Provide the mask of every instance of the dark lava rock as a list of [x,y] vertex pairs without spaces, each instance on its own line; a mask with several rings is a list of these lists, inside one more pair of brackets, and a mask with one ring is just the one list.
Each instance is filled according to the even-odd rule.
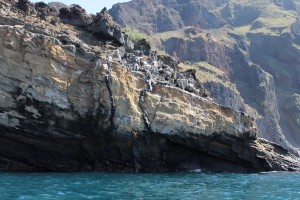
[[58,13],[55,8],[50,7],[49,5],[43,2],[39,2],[35,4],[35,8],[37,12],[39,17],[44,20],[47,20],[48,16],[58,16]]
[[57,25],[59,20],[57,19],[59,18],[52,18],[50,22],[52,25],[56,26]]
[[178,65],[180,62],[174,58],[170,56],[166,55],[158,55],[158,60],[160,60],[167,65],[173,69],[176,70],[178,69]]
[[133,44],[129,38],[128,35],[123,32],[120,27],[115,24],[105,8],[99,13],[98,12],[96,16],[87,14],[85,10],[78,5],[74,5],[70,7],[64,7],[60,9],[59,17],[63,23],[69,24],[83,28],[94,35],[96,38],[101,39],[114,41],[118,45],[124,45],[129,48],[133,48]]
[[141,39],[143,40],[139,40],[137,43],[136,45],[135,43],[134,49],[138,50],[142,52],[143,52],[144,55],[150,55],[150,53],[151,47],[149,42],[147,41],[145,40],[147,39]]
[[74,5],[74,6],[67,8],[69,7],[64,7],[60,9],[59,17],[60,17],[63,23],[71,24],[72,25],[82,27],[86,27],[93,22],[93,18],[90,14],[89,16],[84,9],[78,5]]
[[66,8],[70,7],[66,5],[66,4],[58,2],[51,2],[47,4],[52,8],[54,8],[58,13],[60,9],[62,8]]
[[104,8],[101,12],[96,15],[94,20],[87,28],[88,31],[92,32],[95,37],[108,39],[110,38],[116,41],[119,45],[124,45],[131,48],[133,47],[133,44],[129,38],[128,35],[123,32],[120,27],[117,26],[113,21],[106,8]]
[[17,7],[22,10],[28,14],[35,14],[36,12],[36,11],[34,7],[33,3],[32,3],[28,0],[19,0],[17,4]]

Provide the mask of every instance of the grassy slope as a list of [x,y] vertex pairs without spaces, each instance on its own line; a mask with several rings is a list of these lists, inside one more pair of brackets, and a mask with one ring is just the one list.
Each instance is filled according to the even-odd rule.
[[[248,35],[250,34],[263,35],[271,37],[274,37],[274,45],[269,44],[269,46],[274,46],[274,53],[286,57],[287,62],[276,56],[268,54],[271,49],[265,52],[261,52],[262,54],[259,59],[262,68],[273,75],[275,81],[277,98],[279,106],[279,111],[281,115],[281,124],[284,131],[290,133],[288,138],[290,142],[296,144],[300,142],[300,137],[299,106],[295,105],[300,105],[299,98],[292,98],[295,97],[299,97],[300,91],[295,83],[295,76],[299,71],[293,62],[289,63],[288,59],[300,55],[300,49],[297,44],[293,44],[290,46],[286,46],[282,45],[282,50],[280,47],[276,47],[276,41],[279,41],[280,35],[291,32],[291,28],[296,19],[299,15],[296,11],[288,10],[284,10],[283,8],[271,3],[267,5],[265,4],[261,4],[260,1],[255,1],[260,4],[253,3],[253,5],[258,7],[262,11],[260,15],[253,23],[234,28],[234,33],[242,35],[248,40],[247,43],[250,44],[257,41],[250,41]],[[299,8],[300,8],[300,3],[294,1]],[[237,4],[243,3],[240,1],[236,1]],[[287,105],[290,109],[286,109]],[[300,67],[298,62],[298,68]],[[296,139],[299,142],[295,142]],[[263,41],[261,42],[264,46]]]

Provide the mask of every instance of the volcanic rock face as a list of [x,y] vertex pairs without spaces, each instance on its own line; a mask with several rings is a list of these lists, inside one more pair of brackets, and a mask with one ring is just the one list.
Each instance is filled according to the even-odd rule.
[[76,5],[69,8],[70,7],[64,7],[60,9],[60,13],[59,15],[62,20],[62,22],[70,24],[75,26],[84,27],[88,26],[91,22],[92,24],[92,16],[88,15],[85,10],[78,5]]
[[131,42],[128,37],[113,21],[111,17],[108,13],[105,7],[101,12],[96,15],[93,22],[87,28],[88,31],[92,32],[94,36],[99,38],[107,37],[116,38],[119,44],[124,45],[128,47],[132,47],[133,44]]
[[[178,63],[168,56],[158,56],[149,50],[142,41],[136,49],[98,44],[105,43],[107,38],[94,37],[92,33],[61,23],[57,26],[50,24],[51,19],[41,20],[33,29],[31,21],[35,16],[27,16],[23,26],[6,24],[1,20],[0,31],[0,170],[35,171],[135,171],[141,172],[190,170],[199,169],[214,171],[252,172],[273,170],[300,171],[300,163],[286,150],[278,145],[257,137],[257,128],[254,118],[246,114],[218,104],[208,98],[202,98],[201,86],[193,71],[177,72]],[[11,19],[20,18],[24,13],[10,12]],[[14,6],[6,1],[1,6],[8,8]],[[1,9],[1,17],[6,14]],[[46,23],[48,30],[42,28]],[[68,30],[67,35],[63,30]]]
[[59,16],[62,22],[68,24],[79,27],[85,29],[93,34],[93,36],[99,38],[97,39],[105,38],[110,40],[114,40],[118,45],[124,45],[128,48],[132,48],[133,44],[125,33],[115,24],[105,8],[99,13],[98,12],[96,16],[87,14],[83,8],[78,5],[74,5],[70,7],[64,7],[60,9]]
[[300,3],[296,0],[258,0],[251,1],[247,0],[229,0],[197,1],[190,0],[184,1],[177,0],[171,1],[154,0],[156,1],[134,0],[129,2],[116,5],[109,11],[115,21],[123,26],[130,26],[150,35],[156,46],[170,55],[176,55],[180,60],[185,62],[184,69],[195,68],[199,77],[203,80],[203,84],[208,93],[219,103],[233,108],[237,108],[257,116],[258,131],[260,136],[285,146],[297,154],[300,145],[299,130],[296,120],[290,118],[297,115],[298,110],[286,109],[287,104],[296,104],[291,102],[292,97],[299,94],[299,40],[299,14]]
[[[225,21],[221,18],[215,15],[215,13],[211,12],[211,8],[215,8],[219,1],[202,1],[202,4],[196,1],[189,0],[185,1],[178,0],[170,1],[152,0],[154,1],[134,0],[124,4],[115,4],[109,12],[113,15],[115,21],[123,26],[128,25],[133,27],[137,27],[145,32],[149,33],[154,32],[161,32],[177,30],[186,26],[192,26],[197,25],[201,27],[210,28],[219,28],[225,25]],[[126,11],[130,10],[130,14]]]

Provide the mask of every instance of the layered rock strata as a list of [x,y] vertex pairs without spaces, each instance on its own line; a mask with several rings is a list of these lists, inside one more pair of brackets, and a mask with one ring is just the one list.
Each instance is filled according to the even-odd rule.
[[[108,38],[102,40],[90,33],[69,25],[60,24],[61,27],[68,31],[68,35],[60,35],[57,26],[50,25],[50,19],[43,20],[42,24],[48,24],[48,31],[38,26],[32,30],[31,21],[27,19],[22,26],[13,24],[0,26],[0,169],[12,171],[136,171],[140,172],[200,170],[209,171],[252,172],[282,170],[287,171],[300,171],[300,163],[288,151],[276,144],[258,138],[255,119],[248,115],[220,105],[204,97],[201,87],[193,77],[193,72],[177,73],[176,62],[169,57],[156,56],[152,51],[148,56],[144,54],[143,48],[136,50],[116,46],[98,45]],[[186,85],[184,80],[193,85]],[[90,41],[88,45],[83,41]]]
[[275,0],[264,0],[254,1],[244,0],[240,1],[234,0],[214,0],[210,1],[176,0],[169,1],[161,0],[148,1],[144,0],[133,0],[128,2],[116,4],[109,11],[115,21],[129,30],[136,29],[150,36],[148,40],[157,46],[160,50],[177,57],[187,64],[185,69],[189,67],[197,70],[199,76],[203,76],[204,85],[211,97],[221,104],[237,109],[245,110],[257,116],[257,120],[259,136],[282,145],[299,157],[300,138],[299,119],[297,121],[298,109],[291,110],[286,108],[296,104],[293,97],[299,95],[299,67],[300,63],[299,30],[300,2],[296,0],[281,1]]

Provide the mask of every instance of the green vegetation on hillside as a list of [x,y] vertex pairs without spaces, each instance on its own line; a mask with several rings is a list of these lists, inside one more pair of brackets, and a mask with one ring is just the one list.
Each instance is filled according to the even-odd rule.
[[127,26],[123,28],[123,31],[127,33],[128,35],[135,43],[142,39],[146,39],[149,43],[151,41],[149,37],[149,36],[144,33],[143,33],[140,31],[130,26]]
[[151,49],[158,52],[158,54],[162,55],[166,55],[166,52],[165,52],[163,47],[161,47],[161,39],[159,34],[155,35],[147,35],[147,34],[142,32],[137,29],[134,28],[130,26],[127,26],[123,28],[123,31],[131,38],[134,43],[137,43],[139,40],[146,39],[146,41],[150,43],[151,47]]
[[206,62],[199,62],[197,63],[192,64],[186,63],[180,63],[179,66],[181,68],[180,71],[185,71],[189,69],[195,69],[196,71],[196,77],[202,84],[209,82],[222,83],[224,86],[232,88],[233,90],[237,92],[236,86],[232,83],[231,83],[229,79],[227,78],[225,73],[214,66]]
[[[247,33],[261,33],[271,35],[279,35],[284,32],[290,32],[290,28],[296,20],[297,16],[297,12],[290,10],[285,10],[277,5],[271,2],[267,3],[264,1],[249,2],[246,0],[242,5],[240,1],[232,1],[232,8],[238,7],[245,8],[250,7],[258,11],[259,13],[258,17],[251,23],[245,24],[241,26],[236,26],[235,28],[236,32],[244,35]],[[238,19],[239,16],[233,16]],[[234,8],[232,11],[233,12]]]

